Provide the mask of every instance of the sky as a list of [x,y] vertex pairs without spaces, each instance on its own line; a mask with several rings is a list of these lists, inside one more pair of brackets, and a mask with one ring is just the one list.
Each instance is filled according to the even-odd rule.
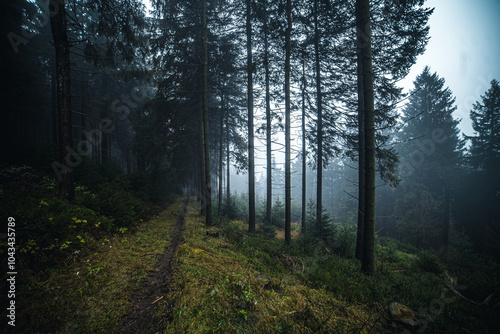
[[463,119],[459,126],[466,135],[473,135],[469,114],[473,104],[477,101],[481,101],[481,97],[489,88],[492,79],[500,80],[500,0],[428,0],[425,5],[436,8],[429,21],[431,37],[424,54],[419,57],[406,79],[401,82],[406,91],[412,88],[415,77],[421,73],[426,65],[430,66],[432,72],[436,72],[441,77],[445,79],[445,86],[449,87],[456,98],[457,110],[454,114],[455,118]]

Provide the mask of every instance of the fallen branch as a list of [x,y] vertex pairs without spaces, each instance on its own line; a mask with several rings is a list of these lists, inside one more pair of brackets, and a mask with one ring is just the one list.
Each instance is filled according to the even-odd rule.
[[162,297],[159,297],[154,301],[150,304],[154,304],[160,300],[164,298],[164,296],[160,296]]
[[241,232],[237,231],[235,233],[240,236],[246,238],[247,238],[249,237],[245,234]]
[[483,302],[477,302],[470,299],[464,296],[454,288],[451,284],[447,284],[447,287],[454,293],[461,298],[473,304],[478,305],[488,305],[491,299],[496,293],[497,292],[494,292],[487,297]]

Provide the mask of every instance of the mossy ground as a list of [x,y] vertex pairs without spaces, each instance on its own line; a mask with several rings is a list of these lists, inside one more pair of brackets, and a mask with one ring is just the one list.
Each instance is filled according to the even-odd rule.
[[[489,305],[474,305],[455,295],[447,288],[448,278],[440,259],[432,252],[418,252],[389,239],[379,239],[377,245],[377,269],[373,278],[360,274],[360,264],[355,259],[329,252],[319,243],[300,235],[294,236],[291,246],[285,246],[279,231],[269,233],[260,228],[255,235],[246,235],[247,225],[244,221],[231,221],[216,216],[217,227],[208,228],[199,214],[199,205],[192,200],[188,206],[183,231],[183,241],[176,251],[177,265],[163,298],[156,303],[155,319],[161,319],[160,326],[163,333],[385,333],[400,332],[405,328],[393,325],[388,316],[387,307],[393,301],[399,302],[415,310],[427,332],[439,333],[462,332],[491,332],[498,324],[495,308],[499,299],[494,295]],[[137,294],[143,287],[147,275],[157,267],[159,259],[168,245],[184,198],[178,198],[155,218],[135,225],[129,230],[115,230],[94,238],[88,234],[84,248],[59,258],[57,263],[48,261],[44,269],[26,266],[19,270],[16,295],[16,333],[108,333],[119,332]],[[473,256],[469,260],[461,253],[454,262],[449,259],[446,268],[465,289],[460,291],[467,297],[480,302],[499,288],[500,266]],[[219,230],[219,238],[207,235],[209,229]]]
[[[171,311],[172,320],[166,326],[164,333],[312,333],[316,332],[359,333],[374,331],[378,325],[374,319],[377,315],[363,306],[343,301],[332,292],[308,286],[300,278],[302,268],[295,272],[286,266],[286,259],[293,264],[293,259],[283,251],[282,258],[272,258],[268,253],[255,249],[249,253],[234,238],[246,238],[232,232],[237,231],[244,232],[245,224],[240,221],[231,222],[231,227],[221,231],[223,236],[219,238],[208,236],[206,232],[211,229],[205,226],[202,217],[198,216],[199,208],[192,204],[188,209],[188,214],[185,221],[184,242],[178,249],[177,254],[179,269],[174,280],[176,289],[170,297],[176,303]],[[269,275],[269,280],[255,278],[259,274]]]
[[99,240],[89,239],[84,250],[69,255],[60,262],[44,271],[33,271],[26,267],[20,270],[17,283],[19,290],[16,296],[17,310],[16,327],[18,333],[94,333],[98,332],[110,333],[121,323],[121,319],[129,310],[132,304],[131,298],[140,287],[143,280],[156,266],[159,257],[164,251],[170,240],[170,233],[177,220],[182,198],[180,198],[154,219],[140,224],[133,233],[126,231],[112,234]]

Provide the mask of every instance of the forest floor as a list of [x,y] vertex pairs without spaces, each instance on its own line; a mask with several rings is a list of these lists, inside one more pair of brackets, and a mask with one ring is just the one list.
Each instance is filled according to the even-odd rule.
[[[168,295],[170,287],[169,283],[175,271],[175,252],[181,241],[185,210],[189,205],[185,197],[179,197],[169,203],[167,207],[154,217],[139,222],[129,229],[124,228],[107,232],[94,239],[89,233],[81,238],[81,243],[86,246],[80,250],[70,250],[63,256],[40,258],[44,263],[26,263],[32,254],[21,251],[19,255],[20,262],[16,284],[16,327],[6,326],[6,322],[2,322],[0,332],[5,333],[123,333],[156,333],[148,330],[162,325],[156,321],[157,309],[161,308],[162,319],[168,319],[168,310],[171,305]],[[34,252],[45,255],[49,252],[36,248]],[[50,208],[55,205],[52,200],[47,199]],[[6,288],[2,283],[2,292]],[[7,299],[2,298],[1,304]]]
[[171,234],[171,239],[170,244],[160,259],[156,269],[148,277],[141,290],[133,299],[135,301],[131,311],[124,319],[124,326],[118,332],[128,334],[134,334],[143,332],[156,333],[160,328],[161,323],[169,320],[164,314],[162,318],[155,317],[155,308],[159,305],[164,304],[168,307],[174,303],[168,297],[164,298],[169,292],[171,288],[172,274],[175,270],[175,256],[177,248],[181,242],[182,238],[182,231],[186,212],[186,208],[189,202],[189,197],[187,197],[181,208],[176,224]]
[[[22,265],[16,286],[16,327],[1,333],[213,333],[389,333],[412,332],[447,333],[487,333],[500,326],[497,313],[500,302],[498,296],[491,293],[498,290],[500,267],[492,262],[482,262],[473,256],[468,261],[463,252],[457,253],[460,263],[448,262],[445,267],[432,252],[420,252],[387,238],[377,241],[377,270],[372,278],[361,274],[359,262],[351,257],[354,236],[347,230],[338,230],[338,250],[331,252],[311,237],[295,235],[291,246],[285,246],[281,229],[259,227],[254,235],[247,234],[247,222],[214,216],[215,227],[206,226],[197,201],[179,197],[169,202],[168,206],[149,219],[140,219],[129,228],[116,228],[96,235],[76,233],[84,247],[79,250],[66,245],[64,256],[40,257],[27,262],[31,255],[51,253],[37,249],[19,253]],[[391,318],[387,309],[392,302],[398,302],[414,310],[419,324],[418,328],[405,326]],[[461,287],[462,297],[452,293],[450,287],[450,274]],[[46,198],[47,206],[40,204],[38,210],[55,207],[56,201]],[[76,216],[83,219],[85,212],[75,211]],[[480,303],[468,302],[463,296]],[[38,197],[33,203],[42,203]]]

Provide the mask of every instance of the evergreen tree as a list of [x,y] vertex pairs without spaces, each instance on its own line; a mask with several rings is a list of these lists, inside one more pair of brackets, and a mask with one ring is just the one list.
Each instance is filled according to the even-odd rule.
[[368,0],[356,0],[356,24],[358,31],[358,46],[361,59],[360,65],[362,69],[361,72],[363,91],[363,108],[365,131],[364,142],[365,148],[364,183],[364,214],[363,237],[362,271],[369,275],[373,275],[375,268],[375,193],[376,169],[375,150],[376,146],[374,98],[373,72],[372,61],[370,5]]
[[459,188],[460,192],[453,210],[461,227],[470,235],[477,249],[497,257],[500,252],[500,179],[498,171],[500,167],[500,88],[497,80],[492,80],[490,89],[474,104],[470,114],[475,135],[467,137],[471,142],[469,153],[470,169],[462,177]]
[[255,169],[254,146],[254,127],[253,82],[253,73],[254,71],[252,43],[252,0],[246,0],[246,23],[247,67],[247,99],[248,121],[248,145],[249,167],[249,232],[254,233],[256,228],[255,215]]
[[291,0],[287,0],[286,5],[287,27],[285,41],[286,56],[285,65],[285,145],[286,149],[285,154],[285,241],[288,246],[291,242],[291,108],[290,85],[290,68],[291,46],[291,39],[292,23],[291,10],[292,12]]
[[59,168],[54,165],[54,169],[60,169],[59,174],[59,198],[72,201],[75,198],[73,168],[76,163],[74,156],[72,129],[71,91],[70,78],[70,44],[67,30],[66,5],[65,0],[60,0],[57,3],[57,9],[51,12],[51,28],[56,54],[56,78],[58,114],[59,144]]
[[470,153],[471,155],[471,163],[474,167],[491,172],[497,172],[500,165],[500,88],[498,80],[492,80],[491,86],[484,96],[481,96],[482,102],[477,101],[474,105],[470,113],[473,128],[475,131],[475,136],[468,137],[471,141]]
[[[398,158],[395,149],[391,145],[391,138],[390,133],[397,124],[398,113],[395,107],[403,97],[401,89],[397,87],[398,81],[405,77],[414,63],[418,55],[423,53],[428,40],[429,27],[427,23],[433,10],[424,7],[425,1],[418,0],[414,1],[395,2],[391,0],[385,0],[371,4],[371,15],[374,21],[372,36],[372,49],[373,59],[375,96],[376,150],[377,169],[383,181],[392,185],[397,184],[398,180],[396,174]],[[362,107],[364,103],[361,59],[360,48],[355,53],[351,52],[350,57],[357,57],[357,89],[356,99],[348,97],[346,103],[354,110],[358,109],[357,122],[350,122],[349,127],[355,129],[352,136],[347,136],[347,156],[356,157],[356,153],[350,151],[354,148],[357,152],[358,164],[358,232],[356,251],[356,258],[361,259],[363,251],[364,202],[365,166],[365,120]],[[344,66],[350,71],[345,75],[352,75],[356,72],[348,66]],[[357,28],[355,33],[360,34],[361,30]]]
[[271,223],[272,199],[272,144],[273,120],[276,116],[271,107],[271,84],[276,84],[276,78],[272,76],[272,72],[276,73],[279,71],[270,71],[276,65],[276,52],[272,52],[277,42],[277,31],[272,29],[276,25],[277,9],[278,3],[265,0],[259,0],[255,5],[255,11],[257,23],[260,23],[260,28],[257,33],[257,41],[262,40],[262,46],[263,50],[261,52],[262,64],[264,72],[264,85],[265,93],[264,101],[265,99],[266,120],[265,124],[256,131],[260,132],[265,129],[266,141],[266,210],[264,219],[267,223]]
[[434,245],[446,246],[448,241],[449,225],[449,207],[451,199],[451,190],[455,181],[455,176],[463,155],[464,142],[460,137],[458,126],[460,120],[453,119],[453,113],[456,109],[455,100],[450,89],[445,86],[445,81],[435,73],[431,74],[429,67],[426,67],[420,75],[414,80],[414,89],[404,110],[405,118],[405,125],[400,135],[400,139],[405,143],[400,150],[402,164],[400,166],[400,176],[404,182],[413,182],[425,185],[430,193],[441,203],[442,227],[434,226],[441,230],[442,236],[441,242],[434,241]]

